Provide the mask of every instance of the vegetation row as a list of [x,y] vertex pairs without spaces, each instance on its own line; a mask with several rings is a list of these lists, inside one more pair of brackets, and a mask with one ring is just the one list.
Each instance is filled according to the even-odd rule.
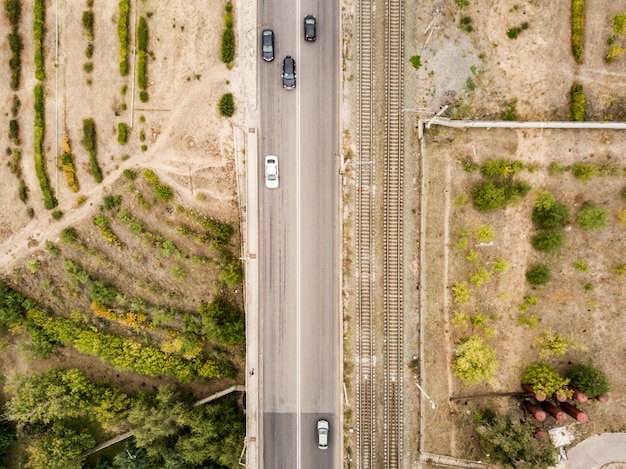
[[118,7],[118,13],[119,13],[117,29],[119,42],[120,56],[120,74],[123,76],[127,76],[129,72],[128,52],[129,40],[129,20],[130,0],[120,0]]
[[46,167],[46,162],[43,145],[45,134],[45,106],[43,85],[37,84],[34,89],[34,108],[35,112],[34,121],[34,147],[35,167],[41,190],[43,195],[45,208],[50,210],[57,206],[58,202],[52,191],[48,177]]

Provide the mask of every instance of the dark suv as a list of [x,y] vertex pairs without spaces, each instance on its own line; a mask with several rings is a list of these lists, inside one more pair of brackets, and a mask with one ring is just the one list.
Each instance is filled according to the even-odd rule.
[[296,67],[295,60],[290,56],[286,56],[283,61],[283,68],[282,75],[283,87],[286,89],[291,90],[295,89],[296,85]]
[[274,60],[274,35],[273,31],[269,29],[262,30],[262,56],[265,61],[270,62]]
[[316,40],[316,20],[315,16],[311,15],[307,15],[304,19],[304,37],[306,41],[312,42]]

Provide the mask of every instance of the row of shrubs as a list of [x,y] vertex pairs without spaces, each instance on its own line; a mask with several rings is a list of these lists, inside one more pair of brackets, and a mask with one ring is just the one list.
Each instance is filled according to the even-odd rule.
[[35,58],[34,56],[36,70],[35,71],[36,78],[41,81],[45,80],[44,48],[45,24],[45,17],[46,13],[45,0],[35,0],[34,11],[34,32],[35,54]]
[[146,90],[148,85],[147,72],[148,24],[143,16],[139,20],[137,34],[138,54],[137,71],[138,85],[140,89],[140,99],[143,103],[148,101],[148,94]]
[[13,90],[18,90],[20,86],[21,76],[21,52],[23,47],[17,26],[12,26],[12,32],[6,36],[9,43],[9,47],[11,51],[11,57],[9,60],[9,64],[11,71],[11,78],[10,85]]
[[83,120],[83,136],[82,145],[89,155],[90,159],[90,171],[96,182],[100,183],[103,179],[102,173],[97,161],[96,154],[96,129],[94,120],[90,118]]
[[130,4],[129,0],[120,0],[118,7],[119,15],[117,28],[120,52],[120,74],[123,76],[127,76],[129,72],[128,52],[129,40],[129,16]]
[[234,376],[233,366],[228,362],[216,362],[211,360],[198,358],[193,360],[186,360],[178,356],[166,353],[154,347],[144,345],[132,339],[127,339],[104,333],[83,322],[80,313],[72,315],[70,319],[52,316],[32,299],[23,295],[0,281],[0,320],[8,329],[15,330],[19,329],[27,331],[31,338],[33,352],[40,357],[49,357],[58,346],[69,346],[87,355],[96,356],[120,370],[126,370],[149,376],[172,376],[183,382],[187,382],[197,377],[208,379],[226,376]]
[[51,188],[46,169],[46,163],[43,145],[45,133],[45,106],[43,84],[36,84],[34,90],[34,108],[35,112],[34,123],[34,147],[35,167],[41,190],[43,195],[45,208],[50,210],[57,206],[58,202]]
[[221,59],[230,69],[235,56],[235,34],[233,28],[233,21],[232,12],[233,6],[231,1],[228,1],[225,6],[224,23],[225,21],[225,29],[222,36],[221,49]]
[[164,201],[170,201],[173,197],[173,192],[170,186],[161,183],[157,175],[153,171],[149,169],[145,169],[143,172],[144,179],[152,186],[154,191],[158,198]]
[[575,84],[571,86],[570,95],[570,101],[571,117],[573,121],[577,121],[581,122],[584,121],[585,113],[585,96],[582,84]]

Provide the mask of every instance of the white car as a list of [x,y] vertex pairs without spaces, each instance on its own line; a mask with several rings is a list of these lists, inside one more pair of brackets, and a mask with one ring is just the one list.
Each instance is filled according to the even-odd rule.
[[319,419],[317,423],[318,443],[318,449],[327,449],[328,447],[329,424],[327,420],[323,419]]
[[265,183],[267,188],[274,189],[278,188],[279,182],[279,178],[278,161],[276,156],[267,156],[265,159]]

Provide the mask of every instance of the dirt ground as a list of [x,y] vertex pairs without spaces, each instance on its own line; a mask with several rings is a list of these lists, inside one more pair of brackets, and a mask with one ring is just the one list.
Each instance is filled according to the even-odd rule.
[[[625,430],[623,358],[626,352],[624,335],[615,331],[613,325],[622,323],[623,281],[613,269],[626,258],[626,228],[618,223],[617,214],[626,204],[619,194],[625,185],[622,133],[599,131],[506,131],[486,130],[454,131],[434,128],[426,134],[427,286],[425,320],[426,368],[423,383],[436,405],[436,411],[426,405],[424,451],[472,459],[482,456],[473,432],[475,411],[488,407],[523,418],[518,399],[498,397],[449,401],[451,397],[518,391],[521,372],[526,364],[540,360],[534,339],[544,332],[558,332],[571,338],[575,344],[565,356],[547,359],[562,373],[573,363],[590,362],[607,372],[613,389],[610,405],[589,404],[581,405],[591,418],[587,425],[570,424],[576,437],[574,444],[595,433]],[[499,120],[505,101],[516,100],[518,120],[569,120],[569,89],[575,81],[585,87],[588,120],[620,120],[625,89],[622,56],[610,65],[603,60],[613,15],[626,11],[626,2],[604,2],[587,9],[584,65],[576,65],[571,54],[569,2],[473,2],[460,10],[452,1],[415,5],[415,28],[410,42],[417,46],[406,55],[420,55],[423,66],[408,79],[411,100],[405,106],[435,110],[448,103],[453,105],[452,117]],[[591,234],[578,229],[572,221],[566,228],[566,247],[558,254],[542,255],[530,247],[530,237],[536,232],[529,219],[537,189],[547,189],[570,207],[573,221],[582,203],[589,200],[610,211],[609,227]],[[477,173],[466,173],[459,162],[466,157],[480,163],[492,157],[522,160],[528,168],[520,176],[534,188],[519,205],[485,215],[458,200],[481,178]],[[492,317],[489,324],[496,336],[485,340],[495,348],[500,363],[494,385],[464,386],[450,371],[456,341],[477,330],[454,328],[450,321],[457,310],[471,314],[482,312]],[[476,246],[475,238],[469,242],[488,266],[499,256],[511,264],[507,271],[474,291],[474,302],[462,309],[453,303],[451,287],[456,281],[469,280],[473,267],[465,258],[467,252],[456,247],[465,228],[472,234],[479,225],[492,225],[497,237],[492,246]],[[552,162],[568,167],[578,160],[619,166],[618,175],[579,182],[569,171],[556,176],[547,170]],[[530,264],[541,261],[550,264],[555,278],[546,286],[532,290],[523,276]],[[529,311],[542,319],[534,330],[519,323],[519,306],[527,295],[537,296],[538,304]],[[514,41],[506,36],[506,30],[527,21],[529,25]],[[459,26],[462,17],[471,17],[472,33],[461,32]],[[584,259],[590,270],[579,273],[571,264]],[[433,34],[424,33],[432,21]],[[584,290],[585,283],[593,284],[593,290]]]
[[[46,256],[42,250],[47,240],[58,242],[60,230],[67,226],[82,227],[94,247],[106,251],[109,247],[94,229],[91,221],[104,195],[124,191],[118,181],[124,169],[153,169],[162,181],[172,187],[176,195],[170,208],[141,213],[146,226],[158,229],[168,222],[173,206],[181,205],[238,227],[239,216],[235,156],[240,151],[235,142],[244,121],[244,114],[238,110],[231,120],[218,115],[218,100],[226,91],[242,96],[238,61],[230,71],[220,60],[220,40],[223,27],[223,9],[206,7],[203,1],[167,2],[153,0],[131,1],[131,31],[141,15],[145,17],[149,26],[148,103],[139,100],[133,56],[129,75],[123,78],[119,72],[119,49],[117,31],[118,3],[94,1],[94,5],[95,22],[93,72],[87,73],[83,68],[88,40],[81,23],[82,12],[88,8],[86,2],[59,3],[57,12],[54,2],[47,1],[45,48],[46,78],[45,84],[46,114],[45,150],[48,176],[64,217],[55,221],[44,207],[33,160],[33,88],[36,82],[34,74],[32,27],[33,8],[23,8],[20,30],[24,46],[22,57],[22,85],[16,93],[9,88],[8,47],[6,40],[0,41],[0,83],[0,101],[10,103],[15,94],[21,101],[18,117],[23,155],[21,168],[29,193],[25,204],[18,199],[18,181],[7,166],[0,174],[0,196],[4,202],[0,220],[0,262],[2,274],[7,275],[23,272],[27,261]],[[2,361],[3,374],[36,369],[58,364],[79,367],[95,378],[121,385],[126,391],[153,386],[162,381],[124,373],[117,373],[94,358],[82,357],[70,350],[58,352],[49,363],[30,363],[17,347],[9,346],[9,354]],[[89,172],[89,158],[82,146],[82,121],[87,118],[94,118],[97,132],[97,158],[105,180],[98,185]],[[192,292],[183,296],[190,303],[210,299],[215,272],[201,267],[192,273],[187,286]],[[143,285],[151,284],[155,266],[138,266],[136,260],[127,255],[115,258],[116,267],[137,290],[138,278],[145,277]],[[60,166],[61,141],[64,136],[70,139],[80,189],[76,194],[70,190]],[[116,138],[120,121],[132,127],[127,144],[121,146]],[[206,384],[201,388],[187,387],[203,397],[216,386]],[[1,128],[8,129],[11,115],[7,109],[0,119]],[[63,282],[62,273],[53,270],[47,273],[56,281]],[[4,130],[0,135],[5,147],[14,147]],[[58,25],[58,67],[55,55],[55,33]],[[0,21],[3,31],[9,27],[3,11]],[[87,202],[80,206],[76,204],[77,197],[87,197]],[[129,52],[134,50],[135,38],[133,33]],[[239,245],[233,245],[234,253],[238,255]],[[172,283],[165,274],[160,280]],[[124,200],[132,200],[132,195],[126,194]],[[34,280],[28,288],[37,289]],[[238,230],[234,240],[240,243]],[[6,164],[10,157],[3,153]]]

